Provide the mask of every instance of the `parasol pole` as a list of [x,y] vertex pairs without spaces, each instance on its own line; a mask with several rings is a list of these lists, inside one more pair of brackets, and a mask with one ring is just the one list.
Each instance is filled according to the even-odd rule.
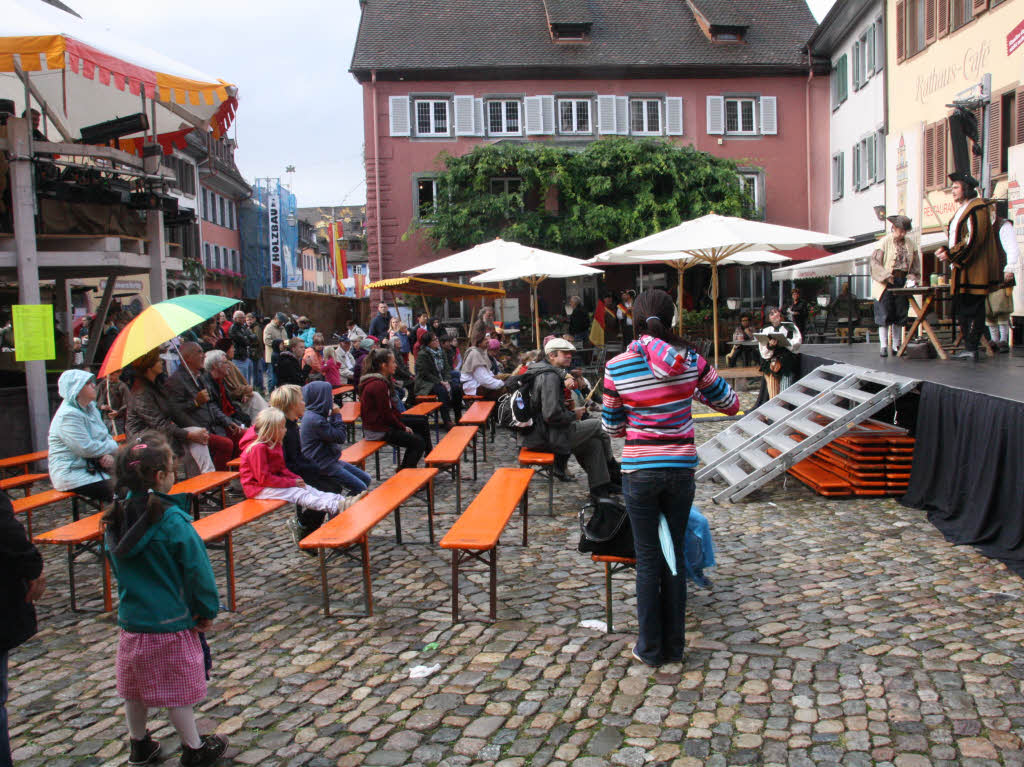
[[713,319],[714,355],[714,364],[717,369],[719,362],[718,302],[719,289],[718,276],[718,261],[714,259],[711,260],[712,282],[711,286],[712,296]]

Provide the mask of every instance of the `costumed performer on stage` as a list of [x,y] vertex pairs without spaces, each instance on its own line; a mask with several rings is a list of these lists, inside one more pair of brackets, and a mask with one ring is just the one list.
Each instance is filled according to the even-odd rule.
[[781,311],[773,306],[768,312],[769,324],[757,336],[762,363],[761,368],[765,383],[758,404],[777,395],[794,382],[799,371],[799,361],[796,354],[802,343],[802,335],[794,323],[782,323]]
[[1003,266],[1003,282],[986,297],[986,321],[992,343],[997,345],[999,351],[1005,352],[1009,350],[1009,317],[1014,312],[1013,289],[1016,269],[1020,259],[1019,247],[1013,224],[1008,218],[1008,204],[1006,200],[995,201],[995,216],[993,220],[993,229],[996,233],[996,243]]
[[887,218],[892,225],[891,231],[880,240],[870,259],[875,321],[878,327],[881,357],[888,357],[890,340],[894,356],[898,351],[902,340],[909,304],[907,298],[891,294],[890,288],[912,287],[920,284],[922,264],[921,252],[917,238],[909,236],[912,226],[911,219],[904,215],[892,215]]

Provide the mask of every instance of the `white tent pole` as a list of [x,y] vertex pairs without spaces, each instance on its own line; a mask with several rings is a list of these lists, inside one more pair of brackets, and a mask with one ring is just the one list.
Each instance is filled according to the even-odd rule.
[[[29,76],[22,68],[19,61],[15,58],[14,62],[15,72],[26,88],[26,92],[31,94],[51,122],[60,134],[64,141],[70,143],[74,141],[73,137],[68,131],[55,112],[49,105],[35,86],[31,81]],[[27,96],[25,109],[30,109]]]

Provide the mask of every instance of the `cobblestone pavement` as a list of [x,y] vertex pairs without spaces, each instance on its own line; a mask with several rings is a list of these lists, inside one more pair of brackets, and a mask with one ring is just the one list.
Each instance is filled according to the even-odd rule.
[[[920,513],[887,500],[825,500],[793,481],[773,483],[743,504],[715,506],[708,486],[698,488],[697,503],[711,520],[718,560],[710,590],[691,587],[687,612],[686,661],[651,671],[630,658],[636,614],[631,577],[615,582],[616,634],[580,626],[582,621],[604,619],[602,570],[575,550],[584,485],[580,481],[556,485],[556,516],[546,516],[546,489],[541,482],[531,492],[530,546],[517,546],[521,520],[514,516],[499,555],[499,622],[473,621],[487,613],[487,573],[481,569],[463,579],[464,623],[450,623],[450,558],[427,543],[424,516],[410,507],[402,517],[406,543],[396,546],[390,519],[370,536],[376,614],[372,619],[322,616],[316,562],[296,550],[285,529],[284,511],[236,534],[239,612],[222,614],[210,636],[216,666],[200,726],[231,738],[228,763],[270,765],[643,765],[966,765],[1024,765],[1024,621],[1021,579],[970,549],[949,546]],[[120,765],[126,761],[125,728],[113,678],[117,627],[111,614],[70,614],[63,553],[47,549],[48,591],[40,607],[41,633],[11,655],[10,719],[17,765]],[[336,560],[329,570],[334,607],[362,607],[359,567]],[[437,478],[441,533],[454,522],[452,480]],[[98,606],[99,567],[82,565],[80,593]],[[509,466],[515,447],[502,433],[490,456]],[[178,741],[160,711],[154,733],[173,751]],[[40,531],[69,517],[67,510],[37,514]],[[468,497],[489,476],[486,468],[463,488]],[[706,440],[721,424],[702,424],[697,437]],[[213,554],[219,584],[224,582],[220,554]],[[431,670],[425,678],[410,678],[414,666]]]

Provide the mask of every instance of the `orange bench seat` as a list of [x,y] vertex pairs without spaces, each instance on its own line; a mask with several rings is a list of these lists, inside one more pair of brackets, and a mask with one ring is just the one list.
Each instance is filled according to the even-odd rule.
[[220,506],[222,510],[226,505],[226,488],[228,484],[239,476],[238,471],[215,471],[200,474],[177,483],[172,488],[171,492],[177,494],[184,493],[192,496],[192,512],[195,519],[200,518],[200,503],[219,491],[220,497]]
[[[77,611],[75,573],[74,568],[76,559],[83,553],[90,553],[101,561],[103,573],[103,609],[108,612],[112,610],[111,582],[109,562],[105,555],[102,540],[102,521],[103,511],[80,519],[34,537],[33,543],[63,545],[67,547],[70,601],[72,611]],[[39,496],[28,496],[33,499]]]
[[[44,507],[69,499],[76,499],[76,493],[51,489],[32,495],[27,495],[23,498],[11,500],[15,515],[23,512],[26,516],[26,527],[30,540],[32,537],[32,513]],[[73,511],[73,515],[77,520],[77,507]]]
[[604,564],[605,570],[605,602],[606,628],[609,633],[614,632],[613,617],[613,598],[612,579],[614,575],[634,568],[636,564],[635,558],[621,557],[612,555],[592,554],[592,561]]
[[[477,426],[484,428],[483,451],[483,460],[487,462],[487,432],[488,422],[491,426],[491,442],[495,440],[496,427],[491,418],[497,402],[491,401],[478,401],[473,403],[459,419],[461,425]],[[476,439],[473,443],[474,457],[474,463],[476,458]]]
[[538,472],[547,477],[548,483],[548,514],[553,516],[554,458],[554,453],[535,451],[522,447],[518,455],[518,462],[521,467],[538,467]]
[[38,482],[43,481],[48,479],[48,473],[25,473],[0,480],[0,490],[7,491],[14,489],[25,489],[26,496],[30,494],[31,486]]
[[452,551],[452,621],[457,624],[459,613],[458,596],[460,568],[463,563],[475,558],[489,566],[490,578],[490,619],[496,620],[496,575],[497,548],[500,537],[517,506],[521,508],[523,519],[523,547],[528,544],[528,486],[534,474],[534,469],[512,468],[498,468],[485,485],[440,542],[441,547]]
[[46,460],[48,456],[48,451],[44,450],[0,459],[0,471],[15,469],[23,469],[23,473],[28,473],[28,465],[37,461]]
[[[424,459],[425,465],[440,468],[449,468],[456,483],[456,512],[460,513],[462,509],[461,496],[461,462],[466,450],[475,439],[478,430],[476,426],[456,426],[451,429]],[[477,464],[474,450],[473,473],[473,480],[477,480]]]
[[366,439],[356,442],[343,450],[340,456],[340,460],[354,465],[365,471],[365,464],[367,459],[371,456],[375,457],[376,479],[381,480],[379,451],[388,443],[383,441],[365,440]]
[[373,611],[368,535],[377,524],[394,512],[397,543],[402,543],[400,516],[400,506],[425,488],[430,543],[434,542],[433,519],[434,506],[433,481],[439,470],[434,468],[408,468],[399,471],[361,499],[300,541],[300,549],[318,551],[319,559],[324,613],[329,616],[330,608],[326,567],[328,550],[335,550],[356,559],[348,550],[358,545],[360,549],[359,559],[362,566],[366,615],[372,617]]

